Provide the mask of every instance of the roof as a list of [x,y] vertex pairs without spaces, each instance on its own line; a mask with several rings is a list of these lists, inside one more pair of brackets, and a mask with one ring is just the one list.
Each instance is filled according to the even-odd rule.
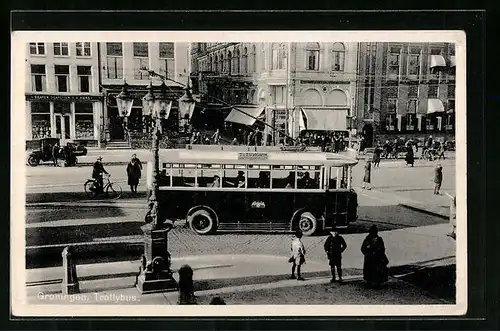
[[174,149],[160,150],[160,160],[164,162],[168,161],[173,163],[177,161],[181,163],[197,163],[244,164],[274,164],[307,165],[319,165],[326,164],[334,166],[351,165],[357,164],[358,160],[343,155],[332,153],[296,152],[289,152],[271,151],[257,152],[198,150]]

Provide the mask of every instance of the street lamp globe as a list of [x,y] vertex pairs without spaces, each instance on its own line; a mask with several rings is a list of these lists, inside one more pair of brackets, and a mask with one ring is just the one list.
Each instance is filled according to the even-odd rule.
[[189,83],[188,79],[188,83],[185,89],[185,93],[179,100],[179,127],[182,131],[184,127],[188,127],[190,119],[193,113],[195,106],[196,102],[191,93]]
[[124,84],[122,88],[122,91],[116,96],[116,100],[119,113],[120,117],[126,117],[130,116],[133,104],[133,99],[130,95],[128,91],[128,85],[125,81]]
[[167,87],[164,81],[161,85],[160,88],[160,96],[155,101],[155,108],[153,112],[155,113],[155,116],[159,116],[164,119],[168,119],[170,112],[172,104],[172,100],[168,99],[167,91]]

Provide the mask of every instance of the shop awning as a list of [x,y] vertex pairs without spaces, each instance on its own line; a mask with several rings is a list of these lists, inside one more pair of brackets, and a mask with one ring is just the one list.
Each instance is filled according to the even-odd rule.
[[226,117],[225,121],[229,122],[238,123],[249,126],[251,126],[255,123],[256,119],[252,117],[259,117],[265,108],[257,107],[246,107],[238,106],[237,109],[232,109],[228,116]]
[[428,103],[427,114],[429,114],[439,112],[444,112],[444,107],[442,101],[439,99],[428,99]]
[[301,108],[307,120],[306,128],[307,130],[336,131],[343,131],[347,130],[347,109],[331,109],[305,108]]
[[446,62],[443,56],[441,55],[430,55],[430,66],[431,68],[436,67],[444,67],[446,66]]
[[455,67],[456,65],[456,60],[455,56],[451,56],[450,59],[450,67]]

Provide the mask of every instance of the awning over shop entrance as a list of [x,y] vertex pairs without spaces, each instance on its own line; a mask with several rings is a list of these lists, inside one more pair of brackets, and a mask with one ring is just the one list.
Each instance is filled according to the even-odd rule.
[[429,114],[439,112],[444,112],[444,107],[442,101],[439,99],[428,99],[428,103],[427,114]]
[[265,108],[257,107],[249,107],[237,106],[236,109],[232,109],[228,116],[226,117],[225,121],[230,122],[237,123],[249,126],[251,126],[255,123],[256,119],[252,117],[259,117]]
[[307,120],[306,126],[306,130],[337,131],[343,131],[347,130],[347,109],[335,109],[301,108]]
[[436,67],[444,67],[446,66],[446,62],[443,56],[441,55],[430,55],[430,66],[431,68]]

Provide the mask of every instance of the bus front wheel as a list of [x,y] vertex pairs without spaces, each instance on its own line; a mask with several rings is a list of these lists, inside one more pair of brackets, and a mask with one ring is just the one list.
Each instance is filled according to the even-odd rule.
[[317,221],[315,217],[309,212],[305,212],[300,215],[300,217],[298,220],[297,229],[301,231],[302,232],[304,236],[309,236],[313,235],[316,231],[317,227]]
[[198,210],[189,216],[189,223],[191,230],[200,235],[203,235],[211,233],[215,230],[215,223],[214,219],[207,210]]

